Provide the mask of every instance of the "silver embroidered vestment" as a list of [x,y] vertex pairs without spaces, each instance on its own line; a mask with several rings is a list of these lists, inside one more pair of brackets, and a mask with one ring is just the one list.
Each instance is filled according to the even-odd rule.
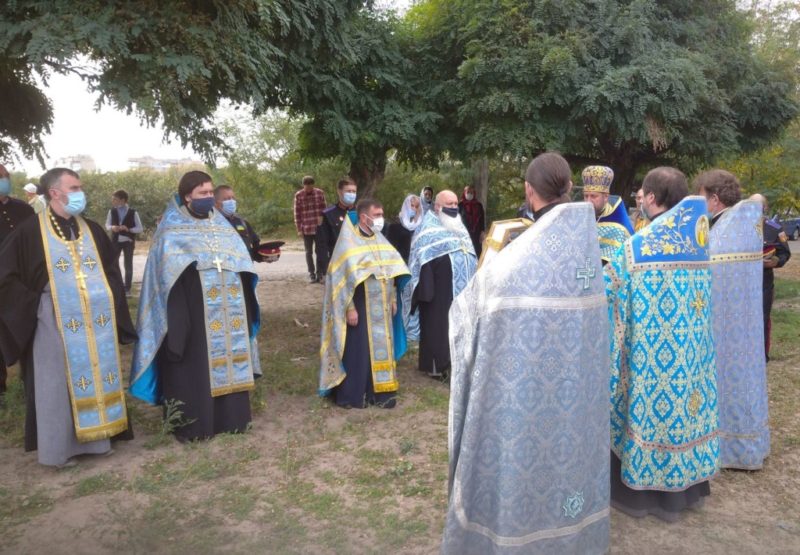
[[720,465],[724,467],[746,469],[760,469],[770,450],[766,364],[764,355],[762,285],[763,276],[761,222],[762,206],[754,201],[742,201],[722,213],[710,231],[710,246],[712,265],[712,315],[716,356],[720,441]]
[[606,553],[609,541],[609,412],[607,388],[609,368],[609,327],[594,212],[587,202],[556,206],[485,265],[453,303],[450,312],[450,337],[452,369],[449,423],[450,497],[442,550],[446,554],[527,553]]

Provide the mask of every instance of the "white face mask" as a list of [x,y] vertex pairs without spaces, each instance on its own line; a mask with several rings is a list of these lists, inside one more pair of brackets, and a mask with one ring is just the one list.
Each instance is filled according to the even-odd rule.
[[378,233],[376,232],[381,232],[384,226],[384,218],[382,217],[377,217],[371,220],[373,221],[373,222],[371,226],[372,231]]
[[472,193],[466,193],[465,196],[466,200],[470,200],[469,201],[473,200],[474,196]]

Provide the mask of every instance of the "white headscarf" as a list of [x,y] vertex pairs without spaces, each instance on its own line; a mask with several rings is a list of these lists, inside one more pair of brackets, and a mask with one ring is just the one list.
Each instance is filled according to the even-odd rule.
[[432,195],[433,198],[433,191],[431,186],[426,186],[422,188],[419,196],[420,202],[422,208],[423,214],[429,210],[433,208],[434,200],[432,197],[431,201],[426,201],[424,194],[426,189],[431,189]]
[[423,211],[421,205],[413,218],[409,217],[409,212],[412,208],[411,203],[412,199],[420,200],[420,198],[413,194],[408,194],[402,205],[401,210],[399,215],[401,223],[407,230],[414,231],[422,222]]

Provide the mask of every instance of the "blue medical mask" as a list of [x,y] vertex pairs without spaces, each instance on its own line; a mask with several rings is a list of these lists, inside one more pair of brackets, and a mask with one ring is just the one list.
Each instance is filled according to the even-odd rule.
[[224,214],[230,216],[235,214],[237,207],[237,203],[235,199],[230,199],[222,201],[221,205],[221,209]]
[[344,192],[342,198],[344,204],[349,205],[347,206],[352,205],[356,202],[357,194],[358,193],[352,192]]
[[407,213],[408,217],[413,218],[415,217],[417,213],[415,209],[413,208],[409,208],[408,210],[407,208]]
[[9,178],[3,177],[5,178],[0,178],[0,195],[7,196],[10,194],[11,187],[10,186],[10,182]]
[[213,197],[208,197],[196,199],[192,199],[190,203],[190,208],[195,214],[204,216],[211,212],[214,207],[215,201]]
[[448,216],[452,218],[458,217],[459,213],[459,212],[458,208],[442,207],[441,211]]
[[65,211],[72,216],[76,216],[82,213],[86,206],[86,197],[84,191],[76,191],[67,193],[68,202],[64,206]]

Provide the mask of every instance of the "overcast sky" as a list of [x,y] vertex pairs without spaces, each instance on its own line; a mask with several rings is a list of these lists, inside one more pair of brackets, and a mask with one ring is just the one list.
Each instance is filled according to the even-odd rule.
[[[79,77],[71,75],[53,75],[44,91],[53,103],[54,113],[52,133],[43,139],[47,152],[46,165],[51,168],[57,160],[64,157],[86,154],[94,158],[98,171],[115,171],[129,169],[128,159],[133,157],[150,156],[157,158],[200,158],[191,148],[183,149],[178,141],[163,143],[163,129],[143,126],[135,115],[128,115],[105,106],[98,113],[94,105],[96,97],[88,92]],[[21,163],[8,160],[6,166],[13,171],[25,171],[31,176],[39,176],[44,170],[36,160],[25,160]],[[413,0],[379,0],[375,3],[379,8],[394,9],[402,14]]]

